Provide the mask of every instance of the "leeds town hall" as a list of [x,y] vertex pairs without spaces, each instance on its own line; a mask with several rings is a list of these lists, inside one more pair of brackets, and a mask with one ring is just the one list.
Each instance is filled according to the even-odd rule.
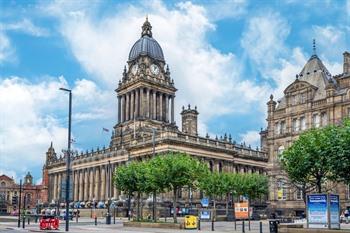
[[[125,198],[122,193],[111,185],[113,171],[130,160],[142,160],[150,158],[154,154],[159,154],[173,151],[186,153],[197,158],[206,163],[212,171],[243,172],[266,174],[267,155],[264,151],[255,150],[246,145],[236,144],[229,134],[218,139],[207,136],[198,136],[197,121],[199,113],[196,107],[187,106],[182,108],[181,114],[182,120],[182,126],[180,131],[174,120],[175,111],[174,104],[177,90],[169,69],[164,58],[162,48],[153,37],[151,24],[146,20],[142,27],[141,38],[137,40],[130,50],[129,57],[116,90],[118,98],[118,121],[113,130],[111,140],[108,148],[101,148],[87,153],[83,153],[72,158],[72,165],[73,201],[90,202],[94,200],[98,202],[108,200],[109,196],[115,199]],[[44,180],[48,181],[49,191],[49,201],[56,201],[60,199],[62,183],[65,179],[66,163],[63,157],[58,158],[52,144],[46,154],[46,162],[44,166]],[[193,193],[193,200],[198,201],[201,193]],[[187,199],[189,194],[183,190],[180,198]],[[167,194],[162,199],[167,200]]]
[[[256,173],[269,176],[269,194],[266,206],[282,215],[296,215],[304,209],[301,193],[293,187],[288,185],[288,181],[281,169],[277,156],[295,140],[302,131],[311,128],[336,123],[350,114],[350,53],[344,51],[344,73],[332,76],[317,55],[315,47],[313,54],[300,72],[294,71],[297,75],[295,81],[284,90],[284,96],[276,101],[271,95],[269,102],[267,96],[267,128],[261,131],[261,149],[254,149],[244,144],[237,144],[228,134],[218,138],[212,138],[198,135],[197,122],[199,113],[197,108],[189,105],[181,109],[181,130],[176,124],[174,120],[176,112],[174,106],[176,90],[175,82],[172,78],[161,47],[153,37],[151,24],[146,20],[142,27],[141,38],[137,40],[130,50],[129,56],[121,78],[116,88],[118,99],[117,107],[118,121],[114,127],[110,143],[107,148],[101,148],[72,156],[72,201],[89,203],[93,201],[104,202],[111,198],[118,200],[122,200],[126,198],[124,194],[112,186],[112,174],[115,169],[131,160],[145,160],[156,154],[171,152],[184,152],[206,163],[211,171],[220,171],[246,173]],[[43,170],[43,179],[44,185],[48,186],[48,202],[56,202],[60,199],[65,178],[66,167],[65,158],[56,154],[52,144],[46,153],[46,160]],[[349,187],[340,184],[333,188],[340,194],[342,208],[350,205],[350,198]],[[180,203],[188,199],[190,195],[188,190],[183,190],[179,194]],[[201,196],[201,192],[193,192],[193,203],[198,203]],[[170,194],[163,194],[161,200],[165,202],[171,198]]]

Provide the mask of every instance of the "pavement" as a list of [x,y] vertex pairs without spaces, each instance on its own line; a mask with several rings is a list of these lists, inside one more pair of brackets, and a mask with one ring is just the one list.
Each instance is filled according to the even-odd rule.
[[[187,230],[172,229],[150,228],[143,228],[123,227],[123,221],[127,221],[127,219],[116,219],[115,225],[112,218],[112,225],[105,225],[105,218],[99,218],[96,227],[94,224],[94,220],[90,218],[80,218],[79,222],[71,221],[70,224],[69,232],[75,233],[96,232],[103,232],[107,233],[111,232],[126,233],[139,233],[143,232],[146,233],[150,232],[159,233],[165,233],[186,232]],[[31,222],[30,225],[25,224],[25,229],[17,227],[16,217],[7,217],[5,222],[3,216],[0,220],[0,233],[5,232],[53,232],[57,233],[61,232],[65,232],[65,222],[60,221],[60,226],[59,230],[43,231],[39,229],[39,224],[37,223]],[[235,230],[235,222],[215,222],[214,229],[215,227],[215,232],[222,233],[242,233],[242,222],[237,222]],[[260,221],[251,221],[250,231],[248,227],[248,222],[245,222],[245,233],[260,233],[259,229]],[[192,230],[189,232],[207,233],[211,232],[211,222],[201,222],[201,230]],[[269,233],[268,221],[262,221],[262,233]],[[342,229],[349,229],[350,233],[350,224],[342,224]],[[168,221],[172,221],[169,218]]]

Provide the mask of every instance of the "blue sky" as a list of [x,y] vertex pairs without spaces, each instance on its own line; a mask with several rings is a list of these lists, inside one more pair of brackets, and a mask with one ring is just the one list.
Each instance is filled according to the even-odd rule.
[[[59,87],[65,86],[73,89],[73,136],[76,141],[73,148],[84,151],[109,144],[110,134],[102,133],[102,127],[111,129],[116,122],[117,110],[115,88],[119,80],[131,46],[140,36],[140,28],[147,14],[153,27],[154,38],[160,43],[178,90],[176,98],[176,112],[180,113],[182,105],[198,105],[200,134],[204,135],[208,132],[212,137],[230,133],[237,142],[245,141],[255,147],[259,145],[259,129],[266,126],[266,103],[271,93],[277,98],[281,97],[284,90],[294,79],[312,53],[312,39],[316,39],[317,53],[334,76],[342,72],[342,52],[350,50],[350,0],[268,1],[239,0],[205,1],[9,1],[0,0],[0,172],[19,178],[29,170],[33,173],[36,180],[40,179],[46,150],[52,140],[58,153],[65,147],[67,134],[67,95],[58,91]],[[177,113],[177,125],[181,123]]]

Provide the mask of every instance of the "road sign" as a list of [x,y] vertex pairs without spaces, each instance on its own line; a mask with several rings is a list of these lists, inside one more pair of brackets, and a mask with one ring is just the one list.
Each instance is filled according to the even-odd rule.
[[202,198],[201,203],[203,208],[204,207],[208,207],[209,205],[209,198]]

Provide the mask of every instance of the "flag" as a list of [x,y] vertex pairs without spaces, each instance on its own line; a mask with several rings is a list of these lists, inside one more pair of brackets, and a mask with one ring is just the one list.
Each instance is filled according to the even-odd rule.
[[109,132],[109,129],[103,127],[102,130],[102,131]]
[[76,140],[72,138],[71,141],[71,143],[76,143]]

